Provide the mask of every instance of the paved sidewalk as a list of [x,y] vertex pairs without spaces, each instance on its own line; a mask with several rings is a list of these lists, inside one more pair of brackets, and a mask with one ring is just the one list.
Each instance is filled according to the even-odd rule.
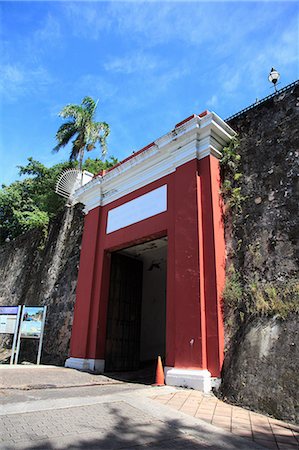
[[299,448],[299,427],[293,424],[287,423],[235,406],[230,405],[221,401],[212,395],[206,395],[197,391],[189,390],[180,390],[176,392],[163,395],[158,395],[152,398],[160,403],[182,412],[193,417],[198,418],[239,436],[242,436],[268,448],[276,450],[294,450]]
[[99,447],[104,449],[129,447],[137,442],[139,445],[148,443],[153,440],[154,433],[158,442],[163,437],[164,441],[173,440],[172,430],[163,428],[163,424],[156,421],[146,414],[123,402],[110,403],[90,405],[78,407],[48,410],[0,417],[0,437],[3,449],[28,448],[66,448],[70,445],[74,448],[94,448]]
[[34,389],[39,389],[58,388],[80,386],[119,384],[120,381],[97,374],[97,375],[72,369],[61,367],[46,365],[18,365],[0,365],[0,390],[11,389],[25,390]]
[[[150,387],[121,392],[113,392],[115,387],[98,386],[99,393],[104,388],[114,393],[91,397],[76,397],[76,388],[73,398],[54,398],[50,400],[37,400],[3,406],[0,411],[0,450],[34,450],[71,449],[136,450],[144,448],[154,450],[170,449],[187,450],[262,450],[260,446],[204,422],[152,400],[150,396],[164,393],[168,394],[177,390],[169,387],[157,388]],[[66,389],[57,389],[55,393],[61,392],[61,396]],[[51,389],[54,394],[56,389]]]
[[207,396],[195,391],[174,388],[169,386],[155,387],[120,382],[101,375],[90,374],[54,366],[22,366],[4,366],[0,368],[0,450],[92,449],[114,450],[123,449],[131,450],[144,448],[160,450],[164,449],[195,450],[205,449],[214,450],[252,450],[262,449],[266,445],[279,450],[295,449],[298,429],[235,407],[224,404],[211,395]]

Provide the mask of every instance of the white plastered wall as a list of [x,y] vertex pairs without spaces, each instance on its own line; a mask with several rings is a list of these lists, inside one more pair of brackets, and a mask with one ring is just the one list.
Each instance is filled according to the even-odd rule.
[[142,255],[143,265],[143,293],[141,319],[140,350],[140,361],[156,360],[159,355],[163,357],[165,352],[166,316],[166,286],[167,264],[167,246],[148,251]]

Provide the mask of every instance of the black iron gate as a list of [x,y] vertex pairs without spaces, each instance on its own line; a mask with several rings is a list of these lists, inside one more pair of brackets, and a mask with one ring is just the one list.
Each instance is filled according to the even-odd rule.
[[136,370],[139,366],[140,338],[141,311],[142,291],[142,280],[143,266],[142,262],[114,252],[111,256],[111,269],[109,299],[107,319],[106,347],[105,364],[105,371],[119,371]]

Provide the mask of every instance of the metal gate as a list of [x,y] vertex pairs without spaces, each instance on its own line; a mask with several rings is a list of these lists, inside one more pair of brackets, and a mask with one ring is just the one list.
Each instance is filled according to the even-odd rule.
[[136,370],[139,366],[140,336],[141,314],[142,288],[142,280],[143,266],[142,262],[114,252],[111,256],[111,269],[109,299],[107,319],[106,347],[105,364],[105,371],[119,371]]

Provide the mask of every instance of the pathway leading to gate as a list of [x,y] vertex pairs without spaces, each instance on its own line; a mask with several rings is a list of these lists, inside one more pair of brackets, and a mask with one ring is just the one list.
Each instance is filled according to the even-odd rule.
[[[174,388],[169,386],[159,387],[146,386],[141,384],[120,382],[101,375],[87,374],[70,369],[43,366],[31,368],[18,367],[10,368],[0,368],[0,450],[95,449],[111,450],[155,449],[218,450],[260,450],[271,444],[278,450],[297,449],[298,428],[220,402],[212,395],[207,396],[195,391]],[[266,429],[266,424],[270,425],[271,433]],[[248,422],[250,422],[250,435],[248,431]]]
[[153,399],[176,410],[221,428],[235,435],[242,436],[268,448],[276,450],[295,450],[299,448],[299,426],[281,421],[275,419],[264,415],[255,413],[246,409],[228,404],[218,399],[213,395],[206,395],[194,390],[178,390],[177,392],[161,395],[156,395]]

